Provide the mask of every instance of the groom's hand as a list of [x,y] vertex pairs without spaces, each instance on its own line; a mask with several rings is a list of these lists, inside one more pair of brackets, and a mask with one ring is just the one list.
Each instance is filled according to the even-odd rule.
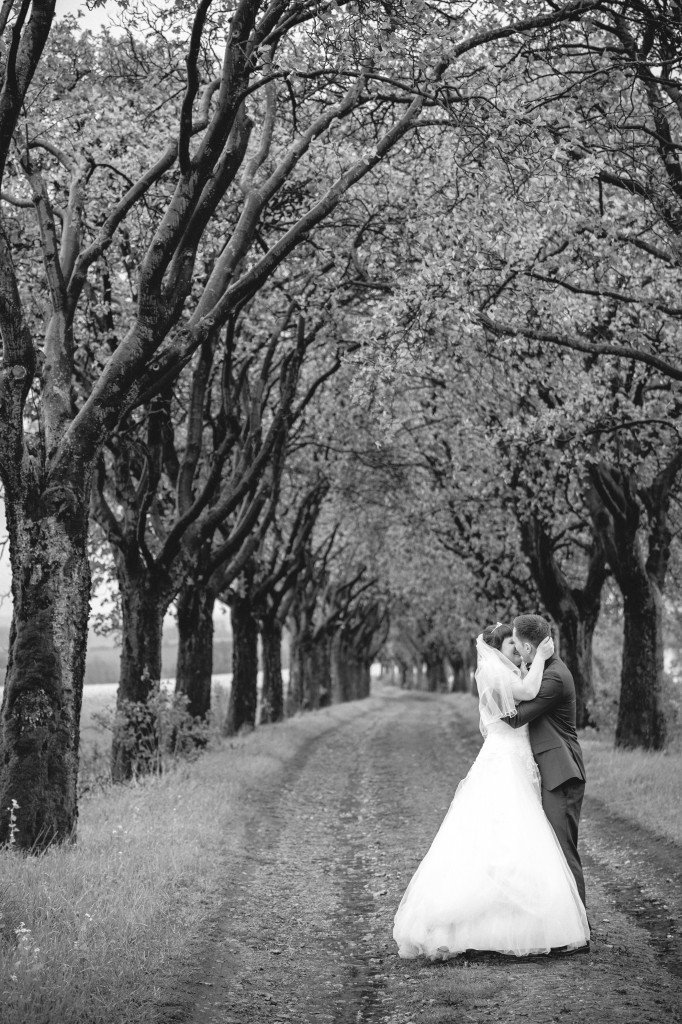
[[546,662],[555,652],[554,642],[551,637],[546,637],[540,644],[537,649],[539,654],[543,657]]

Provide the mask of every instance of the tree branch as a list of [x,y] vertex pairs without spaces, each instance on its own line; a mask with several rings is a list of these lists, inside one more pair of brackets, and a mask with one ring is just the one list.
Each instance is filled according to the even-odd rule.
[[526,328],[517,328],[493,319],[480,311],[475,317],[487,331],[496,336],[522,337],[594,355],[611,355],[640,362],[648,365],[674,380],[682,380],[682,369],[656,355],[638,350],[628,346],[606,343],[593,343],[577,338]]

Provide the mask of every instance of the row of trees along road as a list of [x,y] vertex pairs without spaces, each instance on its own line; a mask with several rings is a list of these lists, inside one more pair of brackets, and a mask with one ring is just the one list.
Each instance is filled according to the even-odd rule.
[[[627,620],[619,742],[659,747],[665,731],[660,712],[661,599],[672,537],[678,462],[673,337],[676,319],[678,23],[664,5],[627,3],[344,4],[290,0],[123,5],[121,33],[79,34],[73,22],[54,23],[54,1],[7,0],[0,11],[0,329],[3,347],[0,459],[12,564],[13,620],[0,735],[0,807],[20,803],[20,845],[34,849],[73,836],[77,815],[78,736],[90,594],[88,543],[110,545],[120,599],[122,639],[120,707],[144,701],[160,672],[161,622],[174,601],[181,635],[176,684],[195,714],[205,714],[210,694],[212,607],[219,597],[231,604],[235,657],[227,730],[254,720],[256,637],[264,639],[264,720],[283,713],[279,639],[284,622],[292,625],[292,707],[366,693],[369,662],[382,644],[389,650],[401,621],[436,685],[444,651],[461,674],[474,622],[533,601],[552,613],[563,635],[588,716],[591,634],[607,572],[622,590]],[[432,558],[459,594],[439,606],[422,569]],[[118,779],[130,773],[130,751],[114,746],[113,767]]]
[[[408,380],[421,396],[398,413],[392,431],[420,463],[448,510],[438,528],[444,548],[500,574],[498,585],[517,588],[524,579],[514,562],[521,554],[537,597],[557,623],[578,687],[580,723],[590,723],[592,642],[605,582],[610,576],[623,595],[624,641],[617,741],[626,745],[664,745],[662,626],[668,572],[679,529],[679,367],[675,360],[680,312],[676,300],[679,278],[679,18],[662,5],[648,4],[609,9],[602,4],[580,25],[567,26],[561,43],[550,50],[541,39],[518,48],[518,75],[501,79],[477,112],[478,130],[459,136],[455,159],[434,154],[428,189],[421,187],[404,272],[409,277],[387,313],[380,344],[394,353],[377,374],[385,405]],[[419,224],[437,225],[438,239],[425,242]]]

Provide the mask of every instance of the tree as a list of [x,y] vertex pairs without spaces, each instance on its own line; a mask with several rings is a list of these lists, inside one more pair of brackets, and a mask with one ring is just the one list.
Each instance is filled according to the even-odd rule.
[[[617,744],[660,748],[665,736],[662,702],[662,599],[675,524],[670,507],[679,486],[679,402],[674,381],[681,379],[675,359],[679,313],[680,162],[676,141],[680,131],[679,98],[674,80],[680,65],[679,28],[675,13],[664,5],[629,5],[620,11],[603,7],[587,33],[573,42],[581,61],[558,60],[540,72],[547,130],[553,135],[554,197],[542,196],[544,229],[525,249],[516,245],[517,259],[504,258],[479,318],[491,339],[513,339],[505,344],[526,352],[551,345],[565,352],[583,353],[583,373],[589,374],[589,386],[554,415],[562,420],[563,441],[582,449],[584,502],[591,515],[592,529],[623,594],[625,627]],[[524,204],[524,217],[538,223],[534,208],[540,197]],[[562,92],[571,99],[555,108],[551,100]],[[547,207],[559,214],[547,225]],[[570,94],[564,91],[570,75]]]
[[[387,20],[383,7],[341,8],[334,4],[242,1],[220,10],[202,0],[187,18],[186,5],[141,8],[152,33],[147,52],[151,63],[168,50],[185,61],[181,99],[167,104],[156,123],[164,142],[152,158],[127,168],[113,166],[92,122],[42,115],[39,96],[27,96],[54,15],[54,3],[29,3],[6,2],[1,9],[9,40],[0,96],[0,170],[4,170],[10,145],[17,145],[17,172],[3,179],[2,189],[35,206],[49,299],[44,336],[33,332],[4,227],[1,242],[0,312],[5,378],[0,465],[5,491],[13,570],[14,624],[3,710],[0,781],[1,806],[20,796],[20,843],[30,849],[73,834],[76,818],[77,739],[88,606],[87,514],[92,476],[103,446],[125,416],[173,384],[193,356],[226,326],[352,187],[369,174],[424,119],[439,117],[441,87],[454,97],[460,81],[483,73],[470,55],[491,42],[581,16],[584,3],[549,6],[517,21],[501,18],[496,3],[477,13],[474,29],[468,6],[438,17],[428,32],[414,30],[412,10]],[[88,278],[135,214],[148,225],[149,241],[141,244],[134,303],[113,350],[89,387],[74,395],[80,312]],[[331,133],[339,155],[319,178],[314,204],[297,200],[296,177]],[[263,233],[271,200],[289,190],[293,210],[285,232]],[[89,216],[101,180],[125,182],[121,191],[101,214]],[[25,655],[38,635],[46,639],[40,677],[25,674]],[[24,416],[29,393],[36,402],[38,430],[27,428]],[[105,75],[94,79],[106,94]]]

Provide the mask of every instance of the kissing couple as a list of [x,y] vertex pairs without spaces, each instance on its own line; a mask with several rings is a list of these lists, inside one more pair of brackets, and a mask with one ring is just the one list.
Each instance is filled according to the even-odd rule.
[[446,959],[468,951],[490,951],[519,957],[546,954],[564,955],[589,950],[589,929],[585,907],[585,884],[577,847],[579,819],[585,784],[583,759],[576,732],[576,700],[573,676],[555,652],[548,622],[542,616],[526,614],[514,618],[513,626],[502,623],[487,627],[478,637],[476,678],[483,745],[466,778],[461,781],[436,837],[409,884],[395,916],[393,935],[402,958]]

